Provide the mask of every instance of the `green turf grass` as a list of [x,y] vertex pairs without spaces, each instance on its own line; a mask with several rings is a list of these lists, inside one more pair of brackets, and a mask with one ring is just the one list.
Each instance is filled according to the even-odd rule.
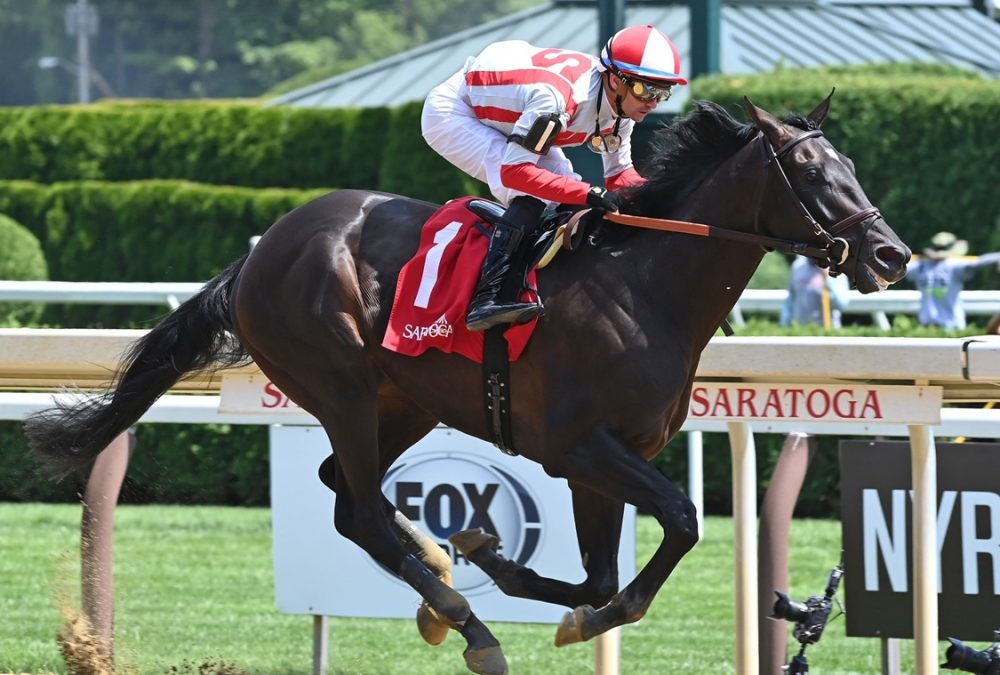
[[[274,606],[269,510],[209,507],[129,506],[119,508],[116,530],[116,613],[118,665],[131,673],[247,673],[271,675],[311,673],[312,618],[279,614]],[[61,593],[78,601],[79,506],[0,503],[0,672],[65,673],[54,637],[62,621],[54,599]],[[626,675],[734,673],[734,586],[731,519],[709,517],[704,538],[680,564],[640,623],[623,628],[621,672]],[[458,675],[467,673],[461,654],[464,643],[454,632],[442,646],[431,648],[420,640],[412,620],[330,619],[330,675]],[[594,671],[591,644],[553,647],[554,626],[494,623],[490,626],[502,644],[514,675],[576,675]],[[796,521],[792,530],[791,595],[797,599],[821,593],[840,549],[840,525],[832,521]],[[880,672],[879,640],[846,637],[842,616],[807,653],[812,671],[825,675]],[[659,541],[659,529],[649,517],[639,517],[638,560],[646,561]],[[912,642],[903,642],[903,672],[913,672]],[[336,574],[336,561],[330,560],[331,574]],[[209,670],[207,662],[226,666]]]

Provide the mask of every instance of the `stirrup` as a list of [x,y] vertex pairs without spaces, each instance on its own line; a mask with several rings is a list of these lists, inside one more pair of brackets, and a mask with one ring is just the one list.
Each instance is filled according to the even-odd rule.
[[527,323],[544,314],[544,308],[540,303],[524,302],[501,304],[491,302],[483,306],[471,309],[466,318],[466,328],[472,332],[481,332],[498,325],[507,324],[517,325]]

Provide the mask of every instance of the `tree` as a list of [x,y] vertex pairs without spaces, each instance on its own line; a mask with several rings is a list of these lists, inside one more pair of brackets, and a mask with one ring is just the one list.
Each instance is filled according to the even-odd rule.
[[[91,41],[92,63],[121,98],[255,97],[296,75],[308,82],[356,67],[539,2],[543,0],[235,0],[173,0],[168,3],[136,2],[132,0],[88,0],[99,11],[99,32]],[[66,35],[64,13],[72,0],[0,0],[0,57],[10,67],[0,75],[0,105],[20,105],[47,102],[72,102],[77,98],[73,74],[64,70],[40,70],[37,65],[40,56],[56,56],[74,62],[76,53],[76,38]]]

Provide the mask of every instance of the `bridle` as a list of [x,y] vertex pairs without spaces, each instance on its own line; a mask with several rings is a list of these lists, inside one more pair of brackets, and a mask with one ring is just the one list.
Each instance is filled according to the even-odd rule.
[[[824,228],[812,215],[793,187],[780,161],[781,157],[787,154],[802,141],[824,136],[820,129],[813,129],[800,134],[788,141],[776,150],[763,132],[758,132],[757,137],[764,152],[767,167],[774,166],[782,180],[782,184],[790,195],[800,214],[805,219],[815,235],[826,241],[825,253],[819,256],[809,256],[829,267],[832,274],[839,274],[841,265],[845,262],[849,254],[849,245],[845,238],[838,236],[855,226],[874,218],[877,219],[882,217],[878,209],[874,207],[863,209],[841,220],[828,228]],[[754,231],[759,232],[760,201],[765,193],[770,171],[765,171],[762,175],[762,186],[758,192],[757,201],[754,211]]]
[[[740,241],[811,258],[822,266],[830,268],[831,274],[838,275],[849,254],[849,243],[841,235],[853,227],[872,219],[882,218],[878,208],[872,207],[860,210],[826,229],[814,218],[793,187],[779,160],[801,142],[824,135],[820,129],[813,129],[794,137],[776,150],[763,132],[759,132],[754,140],[759,140],[765,159],[765,168],[758,186],[754,210],[754,233],[749,233],[726,229],[700,223],[636,216],[618,213],[606,213],[605,219],[624,225]],[[785,188],[799,212],[806,220],[815,235],[826,241],[824,246],[761,235],[759,220],[761,205],[766,189],[771,166],[775,166]]]

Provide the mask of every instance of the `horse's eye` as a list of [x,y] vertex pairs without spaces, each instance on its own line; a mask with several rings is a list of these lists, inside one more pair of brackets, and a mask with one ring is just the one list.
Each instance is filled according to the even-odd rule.
[[820,180],[821,175],[819,170],[815,168],[808,168],[805,173],[805,177],[807,181],[812,183],[816,182]]

